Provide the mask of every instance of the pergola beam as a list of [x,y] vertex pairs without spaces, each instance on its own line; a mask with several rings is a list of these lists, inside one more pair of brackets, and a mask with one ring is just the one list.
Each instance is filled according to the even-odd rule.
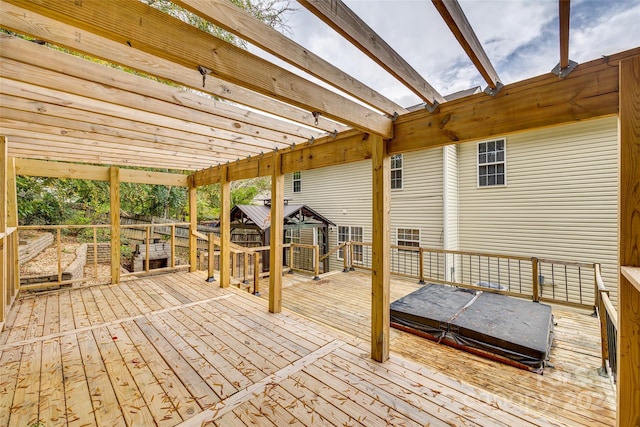
[[321,132],[280,120],[217,100],[204,97],[169,85],[93,62],[18,38],[5,36],[0,36],[0,55],[3,59],[0,68],[3,77],[24,82],[36,83],[40,86],[108,102],[118,103],[144,111],[157,113],[185,120],[201,123],[214,128],[274,141],[278,143],[289,144],[297,138],[306,139],[312,136],[317,137]]
[[[123,49],[130,47],[152,54],[192,69],[196,74],[199,67],[204,67],[219,77],[249,89],[281,100],[296,106],[348,124],[365,131],[375,133],[387,138],[391,137],[392,125],[391,119],[383,116],[357,103],[326,89],[233,45],[183,22],[136,0],[111,0],[110,7],[105,8],[103,2],[96,0],[84,0],[80,2],[69,0],[52,2],[41,0],[6,0],[10,3],[74,26],[81,30],[88,31],[120,42]],[[86,52],[101,57],[102,52]]]
[[340,0],[321,1],[315,0],[298,0],[299,3],[340,34],[380,66],[401,82],[427,104],[432,105],[445,102],[444,98],[400,55],[355,13]]
[[282,34],[270,26],[250,15],[227,0],[176,0],[173,2],[179,5],[212,23],[234,34],[292,65],[337,88],[363,102],[390,115],[406,113],[407,110],[354,78],[348,75],[330,63]]
[[460,5],[457,0],[432,0],[434,5],[457,40],[475,66],[487,83],[489,87],[494,90],[499,89],[500,81],[498,75],[466,17]]
[[92,52],[94,56],[167,80],[261,111],[324,131],[345,130],[346,126],[320,116],[317,120],[311,113],[234,84],[209,75],[205,82],[205,87],[202,86],[202,77],[191,69],[147,53],[132,49],[123,49],[121,43],[84,31],[80,31],[72,26],[10,4],[0,1],[0,17],[2,26],[20,33],[27,34],[39,39],[49,39],[60,45],[79,52],[87,53]]

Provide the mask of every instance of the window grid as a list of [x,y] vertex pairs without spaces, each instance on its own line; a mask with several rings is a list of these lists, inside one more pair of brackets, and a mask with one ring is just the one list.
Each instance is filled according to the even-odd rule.
[[420,230],[416,229],[398,228],[396,236],[396,243],[398,246],[419,247],[420,245]]
[[506,148],[505,139],[500,139],[496,140],[478,143],[478,187],[502,186],[506,185]]
[[402,173],[403,161],[403,155],[401,154],[391,155],[391,189],[403,189],[403,177]]
[[[359,242],[363,242],[363,227],[339,226],[338,229],[338,245],[350,241]],[[354,261],[362,262],[363,258],[363,247],[360,245],[358,245],[353,247]],[[340,261],[344,259],[344,248],[340,248],[337,253],[337,257]]]
[[301,172],[298,171],[293,173],[293,192],[296,193],[300,193],[301,191],[301,185],[302,181],[301,178]]

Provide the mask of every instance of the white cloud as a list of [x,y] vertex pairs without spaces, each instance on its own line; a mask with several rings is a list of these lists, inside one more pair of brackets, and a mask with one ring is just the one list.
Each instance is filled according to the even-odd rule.
[[[429,0],[345,0],[346,4],[351,8],[432,85],[443,94],[486,84],[459,45]],[[503,82],[508,83],[549,72],[559,61],[558,12],[558,0],[460,0],[462,8]],[[570,59],[582,62],[640,45],[640,0],[611,0],[607,1],[575,0],[571,3],[572,12],[570,43]],[[402,105],[408,106],[419,102],[418,98],[368,58],[317,18],[300,6],[290,19],[292,38],[344,71]]]

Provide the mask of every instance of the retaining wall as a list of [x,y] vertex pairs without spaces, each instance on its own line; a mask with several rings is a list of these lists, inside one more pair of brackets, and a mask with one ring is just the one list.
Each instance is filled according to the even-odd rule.
[[21,265],[27,262],[32,259],[49,246],[53,243],[54,237],[52,233],[44,233],[39,237],[35,239],[25,241],[20,239],[20,243],[18,253],[19,264]]

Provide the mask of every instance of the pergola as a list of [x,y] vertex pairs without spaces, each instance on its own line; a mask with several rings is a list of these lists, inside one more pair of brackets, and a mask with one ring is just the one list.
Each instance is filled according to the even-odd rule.
[[[640,47],[577,65],[569,60],[569,1],[559,0],[559,63],[554,72],[504,86],[456,0],[432,0],[435,6],[487,84],[485,92],[447,101],[383,40],[340,0],[299,2],[351,42],[422,99],[425,108],[410,112],[224,0],[175,0],[174,3],[227,30],[341,91],[330,90],[135,0],[85,0],[1,0],[0,27],[153,76],[158,82],[8,35],[0,35],[0,128],[2,156],[0,174],[2,178],[0,234],[17,225],[15,190],[11,181],[16,174],[103,180],[111,182],[113,260],[119,260],[118,185],[121,181],[188,186],[192,226],[196,226],[195,195],[199,185],[221,184],[221,286],[229,286],[230,190],[231,181],[270,175],[272,184],[269,311],[281,311],[281,288],[284,174],[371,158],[373,191],[372,358],[385,362],[389,351],[390,155],[610,115],[619,117],[620,160],[619,179],[619,265],[640,268]],[[633,269],[623,270],[619,277],[618,425],[634,425],[640,417],[640,286]],[[3,259],[3,300],[0,306],[0,326],[12,301]],[[192,171],[187,175],[135,171],[120,166],[139,166]],[[196,266],[194,251],[189,264]],[[111,277],[118,282],[117,270]]]

